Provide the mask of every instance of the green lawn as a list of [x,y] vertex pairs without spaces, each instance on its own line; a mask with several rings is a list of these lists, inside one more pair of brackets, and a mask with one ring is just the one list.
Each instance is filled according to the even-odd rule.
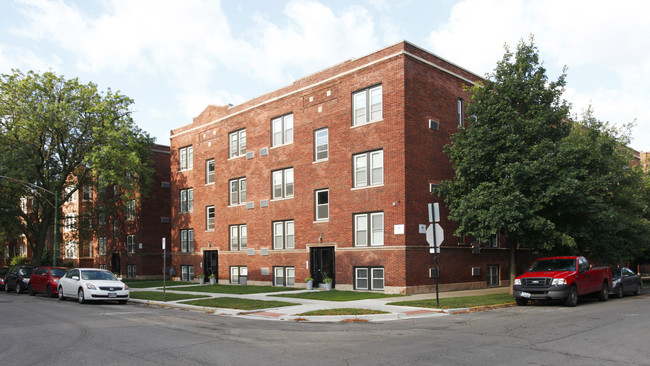
[[[163,280],[143,280],[125,279],[122,281],[129,285],[129,287],[136,288],[141,288],[162,287],[163,285]],[[169,280],[165,282],[165,286],[173,287],[174,286],[189,285],[196,284],[193,282],[173,281]]]
[[250,299],[246,299],[226,297],[221,297],[217,298],[187,301],[181,302],[184,304],[207,307],[224,308],[246,310],[256,310],[260,309],[273,308],[296,305],[296,304],[287,302],[277,301],[267,301]]
[[214,293],[237,294],[250,294],[276,292],[289,291],[295,290],[294,288],[284,287],[265,286],[247,285],[225,285],[219,284],[211,285],[208,284],[204,285],[191,286],[180,288],[175,288],[174,291],[186,291],[199,292]]
[[271,295],[278,297],[285,297],[316,300],[331,301],[341,301],[341,302],[367,299],[371,299],[391,297],[398,297],[403,295],[388,294],[372,292],[366,292],[344,291],[332,290],[330,291],[318,291],[298,293]]
[[295,315],[302,316],[326,316],[349,315],[359,315],[382,314],[388,314],[388,312],[376,310],[367,309],[345,308],[338,308],[334,309],[327,309],[311,311]]
[[[157,301],[163,301],[163,292],[143,291],[134,291],[130,293],[130,297],[136,299],[148,300]],[[208,295],[197,295],[185,294],[171,293],[167,292],[165,295],[165,301],[173,301],[189,299],[193,299],[211,297]]]
[[440,299],[440,306],[438,307],[435,299],[395,302],[390,303],[387,305],[412,306],[416,307],[437,308],[447,309],[452,308],[466,308],[478,306],[490,306],[514,303],[514,297],[510,294],[492,294],[488,295],[446,298]]

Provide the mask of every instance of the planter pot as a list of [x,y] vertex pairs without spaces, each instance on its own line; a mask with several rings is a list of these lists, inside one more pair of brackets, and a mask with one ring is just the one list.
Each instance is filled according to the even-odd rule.
[[308,290],[312,290],[313,288],[313,281],[307,281],[306,284],[306,289]]
[[325,285],[325,289],[326,291],[330,291],[332,288],[332,282],[326,282]]
[[199,284],[203,285],[205,283],[205,279],[203,278],[199,278]]
[[212,285],[216,284],[216,278],[210,278],[210,284]]

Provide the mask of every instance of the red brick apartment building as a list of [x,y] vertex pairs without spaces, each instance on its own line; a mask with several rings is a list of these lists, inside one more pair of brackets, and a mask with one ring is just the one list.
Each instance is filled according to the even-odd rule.
[[[61,224],[57,252],[57,265],[70,263],[74,266],[100,268],[108,269],[126,278],[162,278],[163,270],[163,252],[161,244],[163,237],[169,238],[171,230],[170,225],[170,146],[154,145],[152,149],[152,158],[154,162],[154,180],[149,196],[138,204],[135,200],[122,200],[118,192],[109,192],[109,202],[101,202],[97,193],[91,186],[80,187],[61,208]],[[112,216],[101,213],[100,206],[112,204],[123,205],[125,209]],[[80,235],[79,230],[87,226],[82,225],[82,220],[87,220],[90,229],[88,236]],[[95,215],[89,213],[94,211],[100,213]]]
[[[172,205],[172,262],[181,280],[191,280],[195,275],[215,273],[220,283],[272,284],[278,286],[303,286],[304,278],[313,277],[317,286],[325,276],[332,278],[334,287],[345,290],[371,290],[407,294],[432,291],[435,287],[434,257],[419,226],[429,223],[427,204],[441,200],[430,191],[442,180],[453,177],[453,170],[442,149],[464,121],[465,86],[480,81],[480,77],[407,42],[402,42],[363,57],[347,61],[296,81],[291,85],[235,106],[209,106],[190,124],[171,131]],[[509,250],[496,239],[484,244],[472,243],[453,236],[455,225],[446,219],[447,210],[440,204],[444,239],[438,260],[441,290],[508,285]]]

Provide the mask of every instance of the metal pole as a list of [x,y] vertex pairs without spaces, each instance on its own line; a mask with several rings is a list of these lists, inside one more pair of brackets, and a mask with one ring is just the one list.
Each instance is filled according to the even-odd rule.
[[54,229],[53,250],[52,257],[53,263],[53,267],[56,267],[56,255],[57,253],[56,248],[58,232],[58,215],[57,217],[58,211],[58,191],[55,191],[54,218]]
[[163,255],[163,302],[166,302],[166,247],[165,238],[162,239]]
[[436,251],[434,255],[434,264],[436,272],[436,294],[437,308],[440,308],[439,299],[439,279],[438,260],[438,249],[436,245]]

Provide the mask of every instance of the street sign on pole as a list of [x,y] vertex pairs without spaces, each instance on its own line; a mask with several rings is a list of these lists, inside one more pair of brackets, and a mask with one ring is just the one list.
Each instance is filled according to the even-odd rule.
[[429,224],[426,230],[426,238],[427,242],[430,246],[430,253],[440,253],[440,247],[444,239],[444,232],[442,226],[438,223],[433,224]]

